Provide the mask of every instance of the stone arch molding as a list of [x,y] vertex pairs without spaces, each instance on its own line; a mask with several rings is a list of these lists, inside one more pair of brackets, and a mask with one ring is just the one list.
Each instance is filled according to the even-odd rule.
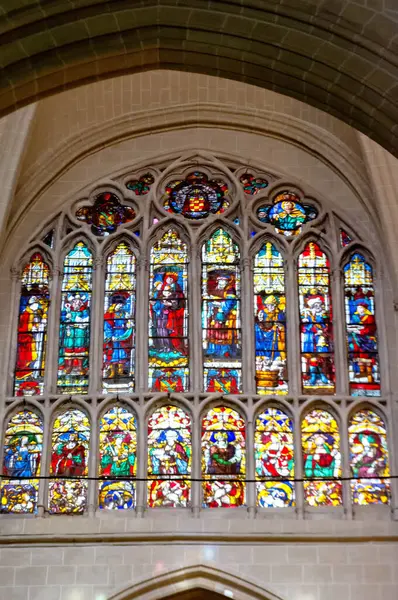
[[69,10],[62,1],[41,3],[31,0],[15,0],[2,10],[2,72],[0,76],[0,115],[50,94],[93,81],[125,73],[162,68],[204,73],[243,81],[297,98],[333,114],[373,138],[391,152],[398,154],[398,142],[396,90],[398,78],[396,56],[397,13],[395,0],[384,0],[375,11],[354,0],[327,2],[311,0],[305,3],[294,0],[283,2],[236,0],[210,3],[206,0],[185,1],[178,6],[164,0],[133,3],[129,0],[110,3],[105,0],[71,3]]
[[232,598],[236,600],[283,600],[278,596],[265,590],[261,587],[237,576],[210,566],[200,564],[182,568],[153,577],[128,587],[110,596],[108,600],[157,600],[169,598],[184,598],[187,592],[203,591],[203,593],[214,593],[214,598],[219,597]]

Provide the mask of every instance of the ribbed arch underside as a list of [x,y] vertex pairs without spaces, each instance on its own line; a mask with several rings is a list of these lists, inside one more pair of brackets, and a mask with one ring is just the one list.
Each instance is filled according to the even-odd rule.
[[50,94],[85,83],[130,72],[162,68],[204,73],[239,80],[291,96],[327,111],[370,136],[394,154],[398,155],[398,13],[396,0],[385,0],[381,10],[366,8],[361,0],[203,0],[112,0],[41,0],[3,0],[0,26],[2,47],[0,55],[0,115]]

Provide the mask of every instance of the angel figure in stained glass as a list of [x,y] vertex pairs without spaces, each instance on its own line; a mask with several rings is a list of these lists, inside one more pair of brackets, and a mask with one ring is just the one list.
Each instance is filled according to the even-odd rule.
[[228,507],[241,506],[244,501],[244,489],[242,483],[237,481],[221,481],[217,480],[212,482],[210,490],[211,498],[208,504],[209,508],[222,507]]

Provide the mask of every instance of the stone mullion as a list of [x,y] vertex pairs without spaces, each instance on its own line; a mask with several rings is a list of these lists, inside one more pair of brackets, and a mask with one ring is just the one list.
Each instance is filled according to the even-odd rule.
[[102,359],[103,337],[103,310],[104,288],[104,260],[102,256],[94,261],[92,284],[91,309],[90,318],[90,354],[89,377],[89,383],[88,392],[91,396],[97,394],[102,388]]
[[136,337],[135,360],[135,392],[139,393],[148,389],[148,330],[149,308],[149,284],[150,266],[149,261],[143,257],[137,261],[136,292],[136,312],[135,319]]
[[[294,458],[294,475],[295,479],[302,480],[304,476],[301,431],[301,416],[297,407],[297,412],[293,421],[294,425],[293,434]],[[295,493],[296,513],[298,518],[304,518],[305,499],[304,498],[304,486],[303,482],[294,482]]]
[[250,481],[246,485],[246,491],[247,495],[246,500],[249,515],[254,515],[256,510],[256,484],[254,483],[255,475],[254,445],[254,429],[253,416],[247,421],[246,428],[246,474],[245,478]]
[[289,380],[288,393],[289,396],[296,396],[301,393],[302,389],[301,380],[300,324],[299,317],[299,301],[297,273],[298,273],[296,261],[290,257],[285,262],[285,280],[286,302],[287,330],[287,351],[288,373]]
[[195,251],[191,253],[193,259],[188,266],[188,291],[189,329],[188,334],[190,363],[190,389],[197,393],[203,391],[203,372],[202,317],[202,275],[201,252],[199,247]]
[[[192,479],[196,480],[200,479],[202,475],[201,470],[201,450],[200,411],[196,410],[192,419],[192,462],[191,473]],[[194,516],[199,516],[201,508],[201,501],[202,485],[200,481],[192,481],[191,498],[192,512]]]
[[45,387],[47,394],[57,393],[58,366],[59,360],[59,339],[60,319],[61,301],[62,291],[63,271],[59,267],[53,269],[52,277],[51,300],[47,333],[48,335],[46,355]]
[[334,358],[336,374],[336,395],[348,395],[348,377],[347,358],[345,340],[345,318],[343,286],[344,283],[341,270],[339,268],[335,268],[332,273],[331,282],[331,289],[333,316],[332,324],[333,326],[334,350]]
[[353,519],[353,513],[351,497],[351,486],[349,478],[351,474],[350,463],[350,453],[348,435],[348,425],[346,412],[343,416],[340,410],[340,420],[339,424],[340,432],[340,450],[342,457],[341,467],[343,480],[342,485],[343,501],[344,513],[347,519]]
[[254,365],[255,360],[254,351],[254,346],[253,333],[254,329],[253,318],[253,305],[252,300],[253,296],[252,287],[252,281],[253,271],[251,267],[251,260],[245,257],[241,262],[241,284],[240,288],[241,316],[242,361],[242,391],[246,394],[252,394],[256,392]]
[[[143,409],[143,400],[142,393],[148,389],[148,334],[149,312],[149,287],[150,263],[144,254],[137,262],[136,297],[136,317],[135,321],[136,333],[135,392],[140,394],[140,405],[137,416],[138,422],[137,468],[136,497],[136,510],[137,516],[141,517],[145,514],[147,491],[147,482],[142,480],[147,477],[147,423],[145,419],[145,412]],[[142,249],[145,254],[146,250],[146,249]]]
[[[43,441],[41,454],[40,475],[43,477],[47,477],[50,473],[51,451],[51,443],[52,427],[51,412],[48,408],[44,411],[43,430]],[[38,502],[38,516],[43,516],[46,511],[48,511],[49,485],[49,479],[46,478],[39,481]]]
[[[98,434],[98,414],[97,410],[92,410],[90,413],[91,424],[90,431],[90,449],[88,465],[88,476],[94,478],[98,476],[98,467],[99,445]],[[94,479],[90,479],[87,483],[87,511],[90,516],[94,515],[98,501],[98,481]]]
[[[285,281],[287,316],[287,352],[289,383],[289,396],[296,397],[302,393],[301,374],[301,350],[299,308],[298,274],[297,260],[290,256],[285,262]],[[304,472],[302,459],[301,436],[301,421],[298,401],[296,399],[295,404],[295,413],[293,417],[294,426],[293,433],[294,457],[294,475],[296,479],[303,479]],[[294,482],[295,493],[296,513],[299,519],[304,517],[304,491],[302,482]]]
[[137,460],[137,470],[136,470],[138,481],[136,483],[136,510],[137,516],[141,517],[144,515],[146,507],[147,487],[147,482],[143,479],[147,477],[148,470],[147,467],[147,420],[144,418],[145,412],[144,410],[139,410],[137,416],[138,427]]

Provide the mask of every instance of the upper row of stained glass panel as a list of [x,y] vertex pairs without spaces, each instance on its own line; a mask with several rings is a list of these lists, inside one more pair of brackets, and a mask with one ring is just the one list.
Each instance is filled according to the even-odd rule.
[[[148,342],[149,390],[157,392],[182,392],[190,390],[189,306],[189,249],[174,229],[169,229],[152,247],[150,257]],[[218,228],[202,246],[202,305],[201,312],[204,391],[236,394],[242,392],[241,279],[239,248],[225,229]],[[298,335],[301,351],[301,377],[303,394],[335,394],[336,370],[334,356],[334,336],[330,264],[327,255],[315,241],[309,241],[298,258],[297,277],[300,321]],[[289,386],[287,354],[287,310],[291,295],[286,293],[284,259],[276,246],[267,240],[255,255],[253,264],[255,368],[257,394],[288,394]],[[135,377],[135,309],[137,288],[135,255],[125,242],[120,242],[107,258],[104,280],[102,387],[104,393],[133,392]],[[57,388],[59,393],[76,394],[87,393],[89,385],[93,287],[93,256],[87,245],[79,240],[65,257],[61,291]],[[372,268],[361,253],[354,252],[344,268],[344,286],[347,350],[350,393],[355,396],[380,396],[380,384]],[[44,391],[49,293],[49,268],[41,254],[35,253],[22,273],[14,395],[42,395]]]

